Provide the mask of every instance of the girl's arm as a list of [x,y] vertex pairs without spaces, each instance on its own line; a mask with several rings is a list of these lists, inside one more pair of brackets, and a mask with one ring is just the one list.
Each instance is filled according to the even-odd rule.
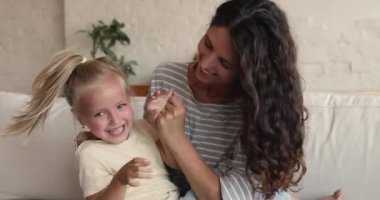
[[217,200],[221,199],[219,177],[207,164],[201,157],[191,143],[185,134],[185,109],[179,97],[175,94],[169,101],[164,110],[162,111],[157,120],[157,124],[162,145],[170,151],[177,162],[180,168],[185,175],[189,182],[193,191],[199,200]]
[[147,160],[142,158],[135,158],[129,162],[122,167],[116,174],[112,179],[112,180],[108,186],[100,191],[85,198],[88,200],[123,200],[127,189],[127,185],[134,187],[140,186],[137,179],[142,178],[151,178],[151,173],[150,168],[146,167],[151,163]]
[[113,178],[110,184],[105,188],[97,193],[94,194],[86,198],[86,200],[98,200],[102,199],[106,200],[109,199],[120,200],[124,199],[124,197],[126,190],[126,185],[123,184],[114,178]]

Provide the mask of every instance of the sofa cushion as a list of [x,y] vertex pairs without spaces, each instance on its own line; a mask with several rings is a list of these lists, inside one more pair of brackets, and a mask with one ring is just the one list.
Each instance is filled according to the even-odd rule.
[[296,194],[303,200],[312,200],[316,199],[324,194],[331,194],[335,189],[342,188],[346,200],[367,199],[378,199],[378,188],[380,184],[380,174],[377,172],[380,168],[380,92],[340,93],[313,93],[304,93],[305,100],[305,104],[309,112],[309,118],[307,122],[307,130],[305,148],[307,168],[307,172],[302,181],[302,189]]

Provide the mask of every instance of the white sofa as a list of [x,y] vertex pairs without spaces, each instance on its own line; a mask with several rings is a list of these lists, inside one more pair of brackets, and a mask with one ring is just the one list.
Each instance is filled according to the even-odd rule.
[[[307,124],[307,133],[305,147],[308,170],[302,182],[302,187],[294,194],[302,200],[317,199],[324,194],[328,194],[341,187],[347,200],[366,200],[379,199],[378,190],[380,183],[380,136],[380,93],[305,93],[305,103],[309,111],[309,118]],[[74,120],[69,108],[64,99],[58,99],[49,115],[44,127],[39,127],[29,139],[24,136],[10,137],[0,139],[0,199],[82,199],[77,177],[74,158],[74,144],[73,140],[80,127]],[[15,93],[0,92],[0,130],[4,129],[11,116],[15,114],[15,110],[20,109],[29,96]],[[144,97],[133,97],[133,104],[136,116],[141,119]]]

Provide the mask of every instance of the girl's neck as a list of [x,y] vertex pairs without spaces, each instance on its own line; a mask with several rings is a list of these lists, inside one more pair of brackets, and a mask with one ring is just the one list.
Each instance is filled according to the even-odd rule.
[[204,84],[197,80],[195,76],[195,70],[194,65],[192,62],[188,67],[188,84],[196,100],[202,103],[206,103],[219,104],[228,103],[233,101],[237,99],[240,95],[240,89],[237,89],[237,87],[232,85],[228,86],[212,85],[208,84]]

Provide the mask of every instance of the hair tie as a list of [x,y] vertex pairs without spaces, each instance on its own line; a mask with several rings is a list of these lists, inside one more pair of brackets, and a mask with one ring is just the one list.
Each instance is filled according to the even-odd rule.
[[82,64],[86,62],[87,61],[86,57],[83,56],[81,62],[80,63]]

